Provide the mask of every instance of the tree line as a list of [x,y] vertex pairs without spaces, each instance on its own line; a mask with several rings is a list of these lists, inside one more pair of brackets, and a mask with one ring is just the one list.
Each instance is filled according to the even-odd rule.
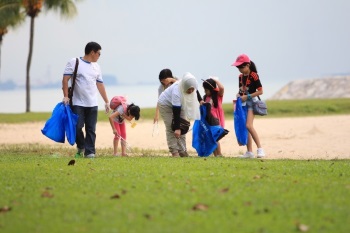
[[34,31],[35,27],[35,19],[39,16],[42,11],[54,11],[58,12],[61,17],[70,18],[74,17],[77,13],[77,9],[75,3],[83,0],[0,0],[0,70],[1,68],[1,47],[3,42],[4,36],[8,33],[9,29],[15,29],[23,24],[28,17],[30,21],[30,27],[29,48],[26,66],[26,75],[25,79],[26,93],[26,112],[30,112],[30,71],[33,52]]

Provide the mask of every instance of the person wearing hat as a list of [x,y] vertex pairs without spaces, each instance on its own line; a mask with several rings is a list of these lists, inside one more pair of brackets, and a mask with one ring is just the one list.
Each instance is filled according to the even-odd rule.
[[254,118],[253,107],[253,102],[258,100],[258,96],[263,95],[263,89],[257,70],[255,63],[245,54],[242,54],[237,57],[236,61],[231,65],[237,67],[240,73],[239,78],[239,91],[236,97],[240,97],[242,101],[242,105],[246,105],[248,110],[246,124],[247,129],[249,133],[248,135],[247,150],[245,154],[239,157],[244,158],[254,158],[255,156],[253,152],[252,145],[252,141],[253,139],[257,147],[257,158],[261,158],[265,157],[265,153],[261,145],[259,137],[253,125]]

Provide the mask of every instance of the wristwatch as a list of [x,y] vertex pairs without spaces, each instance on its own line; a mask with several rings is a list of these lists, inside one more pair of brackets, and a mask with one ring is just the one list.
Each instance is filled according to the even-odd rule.
[[249,100],[253,98],[251,96],[249,92],[248,95],[247,95]]

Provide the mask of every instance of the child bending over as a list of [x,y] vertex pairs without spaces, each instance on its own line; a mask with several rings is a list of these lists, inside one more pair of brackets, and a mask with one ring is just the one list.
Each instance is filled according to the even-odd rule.
[[125,119],[129,121],[133,119],[138,120],[140,117],[140,107],[133,104],[127,104],[125,101],[124,103],[125,97],[115,96],[111,101],[110,106],[113,111],[109,118],[112,129],[115,136],[113,142],[114,151],[113,154],[114,156],[118,156],[118,148],[119,140],[121,143],[121,156],[127,156],[126,151],[126,136]]

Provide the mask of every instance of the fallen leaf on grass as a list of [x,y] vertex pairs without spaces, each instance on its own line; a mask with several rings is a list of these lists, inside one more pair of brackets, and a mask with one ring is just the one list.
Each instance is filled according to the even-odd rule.
[[7,206],[4,206],[0,208],[0,213],[6,213],[10,211],[11,211],[12,208]]
[[297,224],[297,230],[301,231],[302,232],[306,232],[310,229],[309,228],[307,225],[303,224]]
[[120,197],[120,195],[118,194],[113,194],[115,195],[111,196],[111,199],[119,199]]
[[144,214],[144,217],[149,220],[152,220],[152,216],[149,214]]
[[73,159],[69,161],[68,166],[73,165],[74,167],[75,164],[75,160]]
[[53,198],[55,196],[53,194],[48,191],[44,191],[41,195],[41,197],[49,198]]
[[200,210],[201,211],[206,211],[208,208],[208,206],[204,204],[200,203],[197,204],[192,207],[192,210],[196,211]]
[[224,188],[220,190],[220,193],[225,193],[229,191],[229,188]]
[[252,202],[248,201],[243,204],[246,206],[251,206],[252,204]]
[[256,179],[260,179],[261,177],[258,175],[256,175],[252,178]]

